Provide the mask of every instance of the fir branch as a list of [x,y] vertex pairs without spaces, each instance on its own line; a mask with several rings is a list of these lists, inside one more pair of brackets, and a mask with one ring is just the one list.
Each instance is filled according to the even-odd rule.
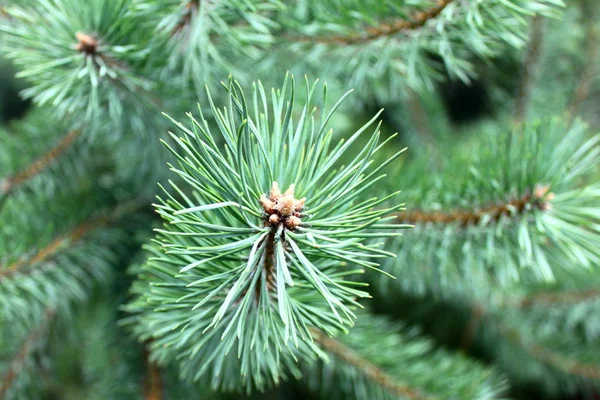
[[7,196],[15,189],[27,181],[38,175],[46,169],[49,165],[55,161],[69,148],[79,135],[79,131],[75,130],[72,130],[62,137],[60,141],[46,153],[22,170],[11,176],[1,179],[0,180],[0,196]]
[[543,39],[543,17],[538,15],[533,18],[529,45],[522,71],[521,81],[519,87],[519,91],[516,99],[515,114],[515,119],[516,123],[522,123],[527,114],[528,109],[531,97],[531,92],[534,84],[536,73],[540,58]]
[[334,356],[358,369],[366,378],[385,388],[395,395],[413,400],[427,400],[433,398],[423,394],[418,390],[409,386],[400,384],[394,378],[390,376],[376,365],[358,355],[349,348],[343,343],[333,338],[329,337],[321,331],[313,328],[311,331],[313,338],[329,353]]
[[454,0],[437,0],[435,6],[427,10],[422,11],[418,11],[411,15],[409,19],[399,19],[392,22],[383,23],[378,26],[372,27],[365,27],[364,34],[344,35],[319,37],[301,36],[293,36],[287,38],[291,40],[302,42],[314,42],[327,44],[346,45],[354,45],[363,43],[378,39],[382,37],[392,36],[401,32],[415,30],[421,28],[441,14],[447,6],[451,4]]
[[27,336],[10,364],[9,368],[0,385],[0,398],[4,398],[12,386],[31,354],[35,349],[37,343],[45,333],[47,328],[51,321],[56,316],[56,311],[52,309],[47,309],[44,318],[38,327],[35,329]]
[[502,204],[495,204],[480,209],[452,211],[450,212],[417,210],[411,211],[402,211],[397,214],[396,222],[402,224],[425,224],[429,223],[440,224],[457,224],[462,227],[477,225],[484,219],[487,223],[495,223],[499,221],[504,217],[513,217],[520,216],[532,210],[546,211],[551,208],[552,193],[548,193],[549,188],[546,186],[538,185],[533,194],[528,193],[518,198]]

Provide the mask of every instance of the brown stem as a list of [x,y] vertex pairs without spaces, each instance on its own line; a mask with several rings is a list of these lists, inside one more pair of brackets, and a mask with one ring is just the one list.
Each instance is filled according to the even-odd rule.
[[4,268],[0,268],[0,279],[16,273],[28,266],[32,266],[49,260],[59,253],[60,250],[79,241],[88,233],[108,221],[106,217],[93,218],[77,226],[65,234],[58,237],[35,253],[32,256],[21,258]]
[[144,349],[144,358],[147,370],[147,374],[144,385],[144,400],[163,400],[163,385],[160,368],[156,364],[150,360],[148,351]]
[[52,148],[50,150],[21,171],[12,176],[6,178],[0,181],[0,195],[7,195],[16,188],[45,170],[50,164],[61,156],[71,145],[79,135],[79,131],[74,131],[69,132]]
[[[273,226],[269,234],[266,239],[266,247],[262,265],[262,273],[266,280],[267,284],[267,290],[270,294],[275,291],[276,285],[275,281],[276,277],[275,264],[275,238],[278,226]],[[260,301],[261,289],[260,283],[257,283],[255,290],[255,297],[257,302]]]
[[472,225],[476,225],[485,217],[489,218],[490,222],[497,222],[504,216],[509,216],[522,215],[528,210],[528,206],[543,211],[549,210],[551,206],[549,202],[553,197],[552,193],[548,193],[549,188],[546,186],[539,186],[534,192],[533,197],[531,194],[527,194],[503,204],[497,204],[474,210],[462,210],[446,212],[442,211],[429,211],[423,210],[407,211],[403,211],[397,214],[397,223],[422,224],[430,223],[447,224],[456,223],[463,227]]
[[597,22],[592,18],[587,18],[588,29],[586,31],[586,56],[587,62],[581,73],[579,80],[568,107],[567,115],[572,119],[575,115],[584,101],[588,98],[594,79],[597,67],[597,62],[599,47],[600,28]]
[[172,36],[175,36],[184,30],[188,26],[189,26],[192,20],[194,15],[197,11],[199,6],[199,1],[195,0],[189,0],[185,6],[184,14],[180,20],[171,33]]
[[[519,347],[537,361],[567,373],[581,377],[596,380],[600,379],[600,366],[583,363],[576,360],[566,358],[536,343],[528,343],[523,337],[519,331],[499,321],[495,321],[499,333],[510,342]],[[473,304],[472,315],[477,316],[478,324],[488,315],[488,310],[481,304]],[[465,337],[471,327],[469,323],[466,328]]]
[[143,203],[139,200],[126,203],[114,209],[113,212],[93,217],[86,221],[76,226],[68,232],[56,238],[51,242],[36,252],[31,256],[21,258],[5,267],[0,267],[0,280],[15,273],[19,272],[24,268],[45,262],[51,259],[59,253],[61,249],[71,246],[80,240],[90,232],[97,228],[113,221],[119,217],[140,208]]
[[427,10],[415,12],[408,20],[401,19],[391,22],[382,24],[378,26],[365,28],[363,34],[348,35],[348,36],[341,35],[322,37],[296,36],[290,37],[291,40],[306,42],[315,42],[329,44],[351,45],[363,43],[374,40],[381,37],[393,35],[402,31],[414,30],[423,27],[428,21],[432,20],[441,14],[446,7],[455,0],[437,0],[435,6]]
[[472,309],[471,316],[463,334],[461,342],[461,347],[465,352],[469,351],[476,336],[477,331],[485,314],[485,309],[481,305],[475,304]]
[[[435,139],[431,129],[427,112],[424,107],[418,93],[411,89],[408,89],[408,95],[409,97],[407,101],[411,114],[411,116],[414,121],[415,126],[420,134],[424,142],[433,147],[435,144]],[[439,159],[438,157],[434,157],[435,159]]]
[[55,315],[55,310],[48,309],[45,314],[45,317],[41,325],[27,336],[10,364],[9,368],[0,385],[0,398],[4,398],[22,369],[27,359],[35,349],[35,345],[44,333],[48,325]]
[[383,370],[373,363],[363,358],[339,341],[329,337],[319,330],[312,328],[310,333],[316,341],[328,352],[359,370],[364,376],[396,395],[414,400],[420,400],[431,399],[431,397],[425,395],[413,388],[400,384]]
[[540,57],[543,38],[543,18],[538,15],[533,18],[531,30],[531,37],[522,73],[521,81],[518,94],[516,99],[515,116],[515,122],[519,124],[522,123],[526,116],[530,102],[531,94]]
[[528,308],[537,304],[549,305],[556,304],[569,304],[576,303],[598,297],[600,297],[600,289],[596,288],[592,288],[584,290],[572,290],[555,293],[540,293],[531,295],[518,302],[518,305],[522,308]]
[[575,360],[566,358],[549,350],[538,344],[527,344],[518,331],[505,325],[500,325],[500,332],[510,341],[522,348],[533,358],[549,366],[570,374],[584,378],[597,380],[600,379],[600,366],[583,363]]

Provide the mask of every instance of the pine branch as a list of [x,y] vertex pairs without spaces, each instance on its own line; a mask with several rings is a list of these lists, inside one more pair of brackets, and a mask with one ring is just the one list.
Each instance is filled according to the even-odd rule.
[[144,358],[147,371],[144,388],[144,400],[163,400],[163,383],[160,369],[155,363],[150,360],[148,351],[144,349]]
[[586,31],[586,62],[584,67],[580,74],[578,82],[567,109],[567,114],[569,118],[573,118],[583,103],[588,97],[592,87],[597,69],[597,59],[599,54],[600,32],[600,26],[593,17],[586,19],[587,28]]
[[480,400],[501,397],[506,388],[503,378],[494,371],[460,354],[447,352],[419,333],[414,327],[410,329],[402,324],[391,322],[388,318],[361,310],[358,314],[357,322],[349,334],[333,338],[316,328],[313,337],[328,356],[328,361],[307,365],[305,369],[307,382],[310,389],[319,393],[323,399],[332,397],[350,399],[446,399],[451,392],[453,398]]
[[423,141],[427,145],[431,147],[433,158],[437,160],[439,157],[436,145],[436,140],[433,134],[429,118],[418,93],[411,89],[409,89],[407,102],[411,113],[411,116],[414,121],[415,126]]
[[[442,168],[432,172],[430,159],[426,154],[410,174],[404,172],[405,186],[417,188],[407,193],[407,202],[418,210],[397,213],[395,221],[398,225],[410,224],[416,226],[401,239],[390,239],[386,245],[396,249],[397,257],[381,264],[384,270],[402,279],[390,281],[375,277],[378,287],[383,293],[401,290],[420,296],[427,294],[446,298],[461,295],[481,296],[485,297],[519,281],[542,282],[554,281],[557,273],[564,270],[577,271],[592,267],[600,261],[600,227],[597,223],[600,192],[595,172],[600,151],[600,136],[589,137],[583,124],[572,125],[557,120],[546,123],[527,124],[515,128],[519,132],[501,133],[482,139],[476,146],[479,156],[473,161],[472,153],[455,155],[441,161]],[[496,203],[499,199],[507,199],[506,203]],[[475,205],[489,205],[471,209]]]
[[528,308],[537,305],[551,305],[558,304],[563,305],[571,303],[577,303],[588,300],[598,298],[600,297],[600,289],[596,288],[591,288],[589,289],[579,290],[575,289],[558,292],[542,292],[529,295],[518,302],[518,306],[522,308]]
[[287,38],[291,40],[302,42],[314,42],[327,44],[348,45],[355,45],[371,41],[383,37],[394,35],[404,31],[409,31],[418,29],[424,26],[430,21],[439,16],[447,6],[451,4],[454,0],[436,0],[436,5],[430,9],[416,12],[408,19],[400,19],[392,22],[384,23],[374,27],[366,27],[363,34],[358,34],[347,36],[340,35],[338,36],[318,37],[302,36],[293,36]]
[[22,170],[11,176],[1,179],[0,180],[0,196],[7,196],[15,189],[27,181],[40,174],[51,164],[55,161],[69,148],[79,135],[79,131],[73,130],[64,135],[58,143],[46,153]]
[[521,80],[518,94],[516,99],[515,116],[515,120],[518,124],[522,123],[526,116],[536,75],[536,71],[540,60],[543,37],[543,26],[544,18],[538,15],[533,18],[529,45],[524,65],[523,66]]
[[[600,380],[600,365],[586,363],[571,357],[566,357],[556,352],[543,344],[535,326],[524,332],[511,326],[504,318],[511,315],[509,310],[504,310],[494,313],[482,303],[473,302],[471,306],[471,318],[464,331],[462,345],[469,344],[463,349],[468,350],[472,342],[480,333],[484,337],[490,334],[490,330],[497,333],[500,337],[492,335],[491,343],[495,348],[491,351],[498,350],[501,357],[505,357],[507,350],[502,348],[498,343],[498,339],[504,339],[509,343],[517,347],[517,354],[524,352],[537,362],[569,375],[595,380]],[[503,364],[503,369],[511,369],[511,365]],[[526,325],[521,323],[520,329]]]
[[539,344],[527,342],[518,330],[511,328],[504,324],[500,323],[499,328],[500,333],[511,342],[518,346],[537,361],[568,374],[594,380],[600,380],[600,366],[584,363],[572,358],[564,357]]
[[[170,167],[186,184],[180,188],[175,182],[155,206],[165,223],[163,229],[157,229],[155,245],[147,248],[156,256],[149,259],[135,291],[140,296],[130,307],[139,316],[135,332],[142,341],[152,339],[153,359],[166,363],[177,362],[185,379],[196,381],[206,374],[212,374],[215,389],[262,389],[277,383],[285,375],[299,376],[298,360],[311,360],[323,354],[310,337],[309,327],[316,327],[331,335],[346,331],[354,322],[358,298],[370,296],[362,288],[364,284],[351,281],[352,274],[364,272],[358,268],[378,269],[377,260],[392,255],[370,241],[374,237],[398,236],[398,225],[385,224],[389,214],[402,208],[402,204],[395,204],[382,209],[375,206],[395,197],[396,192],[382,199],[358,200],[359,195],[383,178],[381,170],[403,152],[398,152],[376,167],[371,158],[383,147],[378,126],[346,167],[333,170],[340,158],[367,130],[377,116],[346,140],[334,145],[327,123],[345,97],[327,111],[325,87],[322,109],[311,105],[317,86],[305,81],[305,102],[298,111],[295,105],[295,82],[289,77],[269,101],[261,83],[254,84],[249,104],[238,83],[231,78],[226,86],[230,106],[226,109],[217,109],[209,93],[210,112],[216,116],[218,131],[213,133],[203,117],[198,121],[189,114],[191,128],[173,120],[181,135],[170,134],[179,149],[169,148],[178,159],[178,165]],[[181,331],[191,315],[198,315],[186,330],[190,335]],[[157,291],[147,289],[148,285],[161,288]],[[238,355],[228,350],[238,347]]]
[[[199,6],[199,0],[188,0],[185,6],[185,10],[179,21],[172,31],[172,35],[176,36],[182,32],[186,27],[188,27],[193,19],[195,13],[197,13]],[[205,2],[210,3],[210,0]]]
[[479,327],[485,315],[485,308],[478,304],[475,304],[472,308],[470,317],[461,338],[461,343],[460,347],[466,352],[468,352],[472,345],[479,329]]
[[[84,121],[89,125],[99,120],[103,113],[107,113],[113,125],[111,132],[116,131],[125,112],[126,106],[139,112],[146,106],[156,106],[153,93],[159,86],[142,74],[148,54],[147,43],[150,33],[146,35],[145,43],[140,41],[142,28],[135,14],[130,12],[130,4],[125,0],[80,2],[75,0],[50,0],[37,3],[35,7],[29,4],[7,10],[15,19],[15,23],[0,26],[0,31],[5,33],[5,41],[1,50],[21,68],[17,76],[28,80],[32,85],[22,92],[24,98],[33,98],[37,104],[52,104],[55,117],[59,118],[72,117],[78,121]],[[52,37],[53,40],[39,41],[39,37]]]
[[74,227],[66,233],[59,236],[42,248],[33,253],[32,255],[21,258],[10,264],[0,268],[0,281],[16,273],[23,273],[23,269],[28,268],[32,268],[40,264],[47,262],[57,255],[63,248],[68,248],[84,238],[89,233],[94,230],[115,220],[123,215],[131,212],[142,207],[142,204],[138,199],[124,204],[109,212],[95,216]]
[[316,329],[311,329],[311,333],[316,341],[322,346],[325,351],[358,369],[366,378],[388,390],[395,395],[413,400],[427,400],[434,398],[424,395],[420,391],[405,385],[399,383],[376,365],[354,353],[351,349],[341,342],[324,334],[323,332]]
[[532,211],[546,211],[551,209],[551,201],[553,198],[553,193],[548,193],[549,187],[538,185],[533,194],[527,194],[503,204],[498,204],[492,205],[479,209],[447,212],[418,210],[412,211],[402,211],[397,214],[396,222],[402,224],[425,224],[429,223],[440,224],[457,224],[462,227],[477,225],[484,219],[486,223],[495,223],[506,217],[514,217],[521,216],[527,212]]
[[108,222],[108,217],[96,217],[75,227],[67,233],[58,237],[53,241],[41,249],[36,252],[31,256],[22,258],[4,267],[0,268],[0,278],[4,278],[13,274],[21,272],[21,269],[45,262],[51,259],[62,249],[69,245],[74,244],[80,240],[88,233],[98,227]]
[[2,380],[0,386],[0,398],[4,398],[12,386],[14,382],[18,377],[27,360],[35,349],[37,343],[41,337],[45,334],[47,327],[56,314],[55,310],[47,308],[44,319],[36,329],[35,329],[26,337],[17,353],[15,355],[6,374]]

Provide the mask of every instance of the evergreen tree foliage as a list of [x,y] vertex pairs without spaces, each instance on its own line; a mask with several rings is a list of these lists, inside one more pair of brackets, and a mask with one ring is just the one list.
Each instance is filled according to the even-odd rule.
[[600,393],[600,184],[599,180],[600,4],[592,0],[301,0],[290,2],[271,0],[0,0],[0,64],[15,70],[21,97],[33,106],[24,116],[8,118],[9,96],[1,92],[0,161],[0,399],[210,399],[248,398],[407,399],[592,398]]

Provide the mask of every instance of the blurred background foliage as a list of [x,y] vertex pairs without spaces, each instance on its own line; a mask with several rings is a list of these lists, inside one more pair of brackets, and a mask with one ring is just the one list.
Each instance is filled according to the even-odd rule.
[[[133,9],[147,22],[132,36],[141,38],[136,49],[118,41],[132,34],[99,26],[117,37],[112,56],[128,62],[136,73],[116,67],[115,74],[132,85],[93,97],[86,88],[66,94],[64,108],[46,104],[68,79],[69,68],[59,73],[37,61],[56,56],[44,45],[25,57],[18,53],[21,37],[6,47],[0,65],[0,177],[15,176],[14,171],[29,171],[12,196],[2,193],[0,265],[34,262],[65,266],[45,275],[30,274],[3,287],[0,303],[14,314],[0,321],[0,371],[8,371],[1,382],[15,384],[18,399],[151,399],[158,390],[165,399],[241,397],[211,393],[207,386],[179,381],[177,369],[158,368],[123,326],[122,306],[130,299],[127,291],[146,258],[139,250],[157,221],[149,206],[157,190],[155,181],[165,182],[168,156],[155,139],[165,138],[168,125],[158,111],[166,110],[177,119],[192,110],[205,83],[213,89],[233,71],[244,84],[257,79],[277,86],[286,70],[328,81],[332,100],[352,86],[357,92],[333,119],[336,134],[354,131],[382,107],[382,136],[400,132],[381,153],[383,159],[407,145],[409,149],[389,174],[387,186],[401,189],[409,211],[471,210],[516,197],[515,186],[531,187],[541,177],[566,193],[555,202],[564,219],[520,218],[517,223],[479,225],[468,231],[441,224],[420,224],[415,213],[405,217],[417,227],[385,247],[400,254],[382,267],[399,278],[394,281],[367,273],[376,300],[366,302],[372,311],[359,321],[354,335],[340,341],[403,382],[413,382],[441,398],[600,399],[600,272],[598,268],[599,186],[598,152],[577,153],[600,128],[600,42],[598,36],[600,5],[594,1],[569,1],[564,10],[547,1],[538,9],[545,17],[502,12],[489,30],[465,33],[470,25],[451,21],[422,32],[423,37],[397,45],[375,38],[365,44],[355,33],[390,17],[389,2],[299,0],[284,7],[278,2],[224,1],[220,12],[194,15],[190,27],[178,25],[192,13],[184,1],[133,1]],[[365,398],[390,394],[335,356],[331,364],[308,368],[302,381],[286,381],[281,386],[249,397],[272,399]],[[463,369],[478,394],[470,395],[468,385],[445,381],[444,363]],[[46,163],[42,174],[29,167],[58,145],[61,162]],[[514,132],[536,140],[512,153],[503,147]],[[501,174],[538,150],[543,155],[507,177]],[[61,249],[50,256],[30,251],[42,243]],[[571,176],[551,162],[571,166],[573,153],[581,154]],[[423,1],[406,1],[393,10],[406,17],[401,5],[424,8]],[[444,53],[437,39],[445,29],[451,52]],[[564,244],[563,252],[545,247],[547,238]],[[113,95],[122,109],[100,108]],[[33,30],[38,38],[53,34],[42,24]],[[156,47],[162,49],[146,59],[142,52]],[[20,372],[18,381],[11,375],[16,361]],[[441,393],[450,386],[456,395],[446,397]],[[82,11],[74,8],[68,16],[76,19]],[[553,178],[543,174],[554,168],[559,172]],[[512,30],[517,18],[525,28]],[[516,8],[529,2],[513,1]]]

